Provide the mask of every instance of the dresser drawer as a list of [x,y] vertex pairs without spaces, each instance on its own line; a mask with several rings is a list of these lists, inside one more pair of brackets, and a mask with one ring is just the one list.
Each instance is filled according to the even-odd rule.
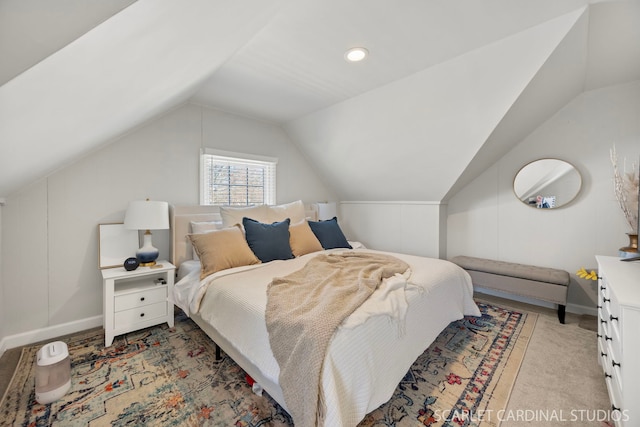
[[601,280],[598,285],[599,295],[599,300],[602,301],[607,301],[609,300],[609,296],[608,287],[605,282]]
[[602,368],[605,374],[609,374],[611,364],[606,343],[605,344],[604,338],[598,338],[598,361]]
[[598,320],[599,324],[599,334],[603,336],[611,336],[609,313],[607,309],[603,307],[603,308],[599,310]]
[[603,348],[606,348],[605,352],[607,353],[609,358],[618,360],[621,359],[621,345],[620,336],[617,329],[607,324],[602,324],[600,330],[600,335],[599,339],[603,344]]
[[626,408],[621,408],[621,392],[619,387],[614,377],[610,377],[605,378],[605,379],[609,396],[611,403],[611,410],[619,410],[621,411]]
[[165,301],[144,306],[122,311],[115,313],[114,324],[114,329],[128,328],[137,323],[142,323],[155,318],[167,316],[167,302]]
[[156,288],[150,288],[146,290],[142,290],[137,292],[123,294],[115,296],[114,309],[117,312],[131,309],[136,307],[140,307],[160,302],[166,302],[167,296],[167,286],[160,286]]

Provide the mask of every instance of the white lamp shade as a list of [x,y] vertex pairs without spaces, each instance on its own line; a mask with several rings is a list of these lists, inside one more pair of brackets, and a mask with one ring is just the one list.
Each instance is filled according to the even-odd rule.
[[168,208],[168,202],[154,201],[144,200],[146,201],[131,201],[125,214],[124,226],[128,229],[147,230],[169,229]]

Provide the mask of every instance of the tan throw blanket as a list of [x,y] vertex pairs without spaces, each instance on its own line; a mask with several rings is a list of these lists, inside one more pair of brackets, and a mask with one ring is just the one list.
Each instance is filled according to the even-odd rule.
[[287,405],[296,427],[321,425],[324,418],[324,405],[322,401],[321,372],[327,348],[336,328],[347,317],[369,297],[385,278],[404,273],[410,267],[405,262],[387,255],[356,252],[320,254],[312,259],[301,269],[283,278],[274,278],[267,291],[266,324],[272,351],[280,369],[279,381]]

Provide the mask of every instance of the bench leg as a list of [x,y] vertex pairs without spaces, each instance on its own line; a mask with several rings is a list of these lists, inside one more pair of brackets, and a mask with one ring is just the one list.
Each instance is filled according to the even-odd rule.
[[561,324],[565,324],[565,314],[566,306],[564,305],[558,305],[558,317],[559,321]]

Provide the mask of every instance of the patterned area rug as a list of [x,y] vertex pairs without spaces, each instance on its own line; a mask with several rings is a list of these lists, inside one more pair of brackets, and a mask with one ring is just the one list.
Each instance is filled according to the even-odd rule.
[[[291,426],[291,421],[287,413],[267,395],[259,396],[252,392],[241,369],[225,354],[220,362],[215,360],[215,348],[211,341],[192,321],[181,314],[176,317],[176,327],[168,328],[166,324],[118,337],[111,347],[105,348],[102,333],[79,334],[67,340],[71,357],[72,389],[60,400],[46,406],[35,402],[35,357],[38,347],[26,347],[7,392],[0,403],[0,425],[45,426],[167,425],[174,426]],[[498,421],[497,411],[504,409],[535,324],[536,316],[478,302],[483,317],[469,317],[450,324],[412,366],[389,401],[365,417],[360,426],[496,426]]]

